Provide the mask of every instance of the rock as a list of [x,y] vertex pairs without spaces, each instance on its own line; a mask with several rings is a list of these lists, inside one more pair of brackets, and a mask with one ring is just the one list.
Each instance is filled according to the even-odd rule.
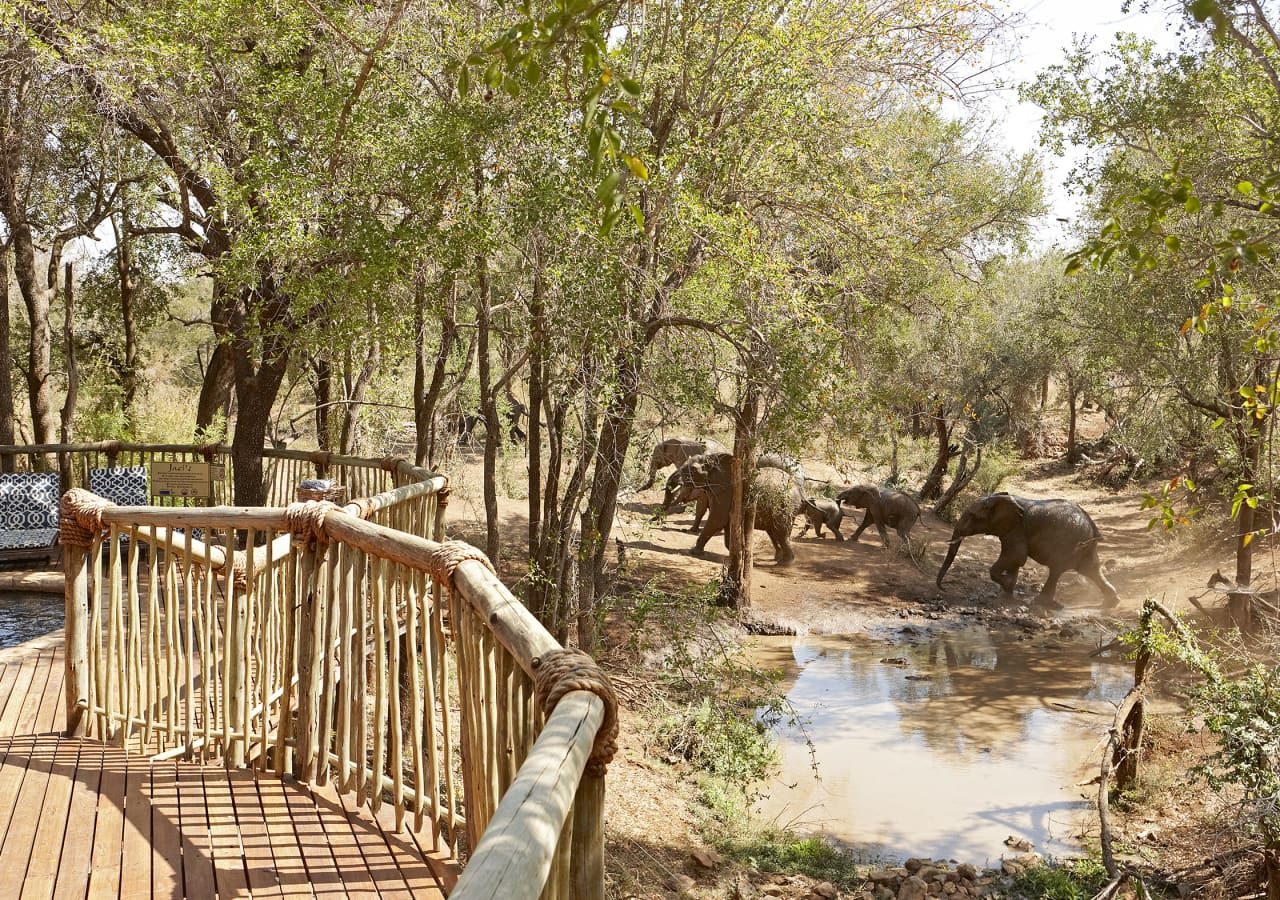
[[1034,853],[1030,853],[1018,857],[1013,860],[1026,869],[1037,867],[1043,863],[1043,858],[1038,854]]
[[880,659],[880,663],[887,665],[902,667],[906,667],[909,663],[905,657],[888,657]]
[[1012,876],[1016,876],[1020,874],[1024,871],[1024,866],[1019,863],[1012,860],[1003,860],[1001,867],[1002,871],[1005,875]]
[[680,873],[674,873],[666,879],[665,884],[666,887],[677,894],[685,894],[692,890],[696,885],[695,880],[687,875]]
[[917,873],[925,864],[923,860],[916,858],[909,858],[904,862],[903,866],[909,873]]
[[943,887],[943,893],[949,896],[955,895],[959,889],[956,884],[956,883],[948,881]]
[[962,863],[957,868],[957,874],[963,879],[973,881],[977,879],[978,873],[977,867],[969,863]]
[[830,882],[825,881],[814,886],[812,893],[818,897],[825,898],[828,900],[835,900],[838,896],[838,890],[835,885]]
[[705,849],[695,849],[690,854],[692,861],[698,866],[704,869],[711,870],[715,869],[723,863],[723,858],[720,854],[713,850]]
[[904,676],[906,680],[921,681],[929,681],[933,680],[933,676],[929,674],[918,674],[915,673]]
[[927,865],[919,869],[916,873],[916,875],[927,882],[943,880],[943,873],[936,867]]
[[899,890],[896,900],[924,900],[928,895],[928,886],[923,880],[914,876],[910,876],[904,881]]
[[1027,839],[1010,835],[1004,840],[1005,845],[1015,850],[1024,852],[1031,851],[1034,847],[1033,843]]
[[896,900],[895,892],[890,888],[881,884],[875,889],[874,896],[874,900]]
[[889,884],[895,882],[898,877],[897,873],[889,869],[882,869],[878,870],[872,870],[867,876],[870,881],[876,884]]
[[733,886],[733,897],[737,900],[754,900],[758,895],[758,893],[751,883],[749,878],[745,875],[739,875]]

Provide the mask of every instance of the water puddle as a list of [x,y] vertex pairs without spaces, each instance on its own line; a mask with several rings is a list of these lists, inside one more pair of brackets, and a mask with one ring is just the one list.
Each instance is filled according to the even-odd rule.
[[63,627],[65,614],[63,597],[59,594],[5,592],[0,594],[0,649],[17,645]]
[[811,636],[757,639],[750,653],[759,665],[784,672],[781,688],[805,723],[805,734],[781,724],[777,729],[782,769],[758,807],[763,816],[804,833],[821,833],[846,846],[867,862],[916,856],[982,863],[999,859],[1008,835],[1028,838],[1043,855],[1079,854],[1081,829],[1088,828],[1095,786],[1080,786],[1097,774],[1101,744],[1118,702],[1132,684],[1132,665],[1121,660],[1089,658],[1093,645],[1040,635],[1000,634],[976,625],[891,643],[865,637]]

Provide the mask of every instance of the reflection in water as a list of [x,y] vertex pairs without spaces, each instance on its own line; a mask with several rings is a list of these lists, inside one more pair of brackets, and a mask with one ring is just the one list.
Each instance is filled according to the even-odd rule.
[[[920,856],[977,862],[998,859],[1010,834],[1030,839],[1040,853],[1057,854],[1079,851],[1078,836],[1090,806],[1077,785],[1091,777],[1099,759],[1099,740],[1112,720],[1113,706],[1133,683],[1131,666],[1089,658],[1090,647],[994,635],[978,625],[902,646],[851,637],[760,638],[751,654],[760,665],[783,670],[782,688],[802,719],[816,756],[817,778],[805,736],[781,726],[777,732],[783,769],[759,807],[766,817],[802,830],[818,830],[870,857]],[[903,658],[907,665],[881,661]]]
[[64,622],[64,603],[61,595],[44,593],[5,593],[0,593],[0,648],[7,648],[35,638],[62,627]]

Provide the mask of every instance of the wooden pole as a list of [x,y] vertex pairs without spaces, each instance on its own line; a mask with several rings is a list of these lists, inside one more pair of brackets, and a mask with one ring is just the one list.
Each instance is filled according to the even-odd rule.
[[89,573],[87,565],[88,549],[67,544],[63,549],[65,579],[64,606],[65,624],[65,650],[64,654],[67,736],[75,737],[85,736],[87,729],[87,721],[84,714],[90,699],[89,638]]
[[[535,900],[540,897],[554,861],[562,827],[575,803],[575,788],[579,784],[605,711],[603,701],[592,693],[574,691],[564,696],[552,713],[511,788],[504,795],[452,893],[451,900],[477,900],[500,897],[510,900]],[[587,821],[585,828],[598,828],[600,823]],[[601,896],[587,893],[586,898]]]
[[585,773],[580,781],[574,801],[573,824],[570,853],[570,869],[572,881],[570,896],[578,900],[605,900],[604,843],[604,821],[605,777]]

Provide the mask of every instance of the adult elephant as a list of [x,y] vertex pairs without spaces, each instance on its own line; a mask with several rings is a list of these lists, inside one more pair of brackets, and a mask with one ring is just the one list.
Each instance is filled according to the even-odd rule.
[[775,452],[768,452],[759,455],[756,464],[758,469],[772,468],[781,470],[790,474],[803,489],[806,473],[798,460]]
[[[800,509],[803,496],[793,476],[784,470],[767,467],[757,469],[748,492],[756,507],[755,528],[768,534],[774,548],[776,565],[787,565],[794,560],[790,536],[795,517]],[[731,453],[706,453],[689,461],[668,479],[668,490],[678,490],[685,485],[704,490],[708,503],[707,517],[691,554],[701,556],[709,539],[724,532],[729,520],[731,490],[730,479]]]
[[680,467],[694,456],[710,453],[728,453],[727,447],[712,439],[669,438],[657,443],[651,454],[647,480],[638,490],[646,490],[653,486],[658,471],[670,465]]
[[1093,582],[1104,595],[1108,608],[1120,602],[1116,590],[1101,572],[1097,549],[1101,534],[1092,519],[1079,505],[1064,499],[1034,500],[1001,492],[979,498],[966,509],[954,528],[947,555],[937,575],[937,586],[941,586],[964,538],[976,533],[1000,537],[1001,553],[990,569],[990,578],[1000,585],[1006,596],[1012,595],[1021,568],[1029,558],[1049,568],[1048,577],[1035,601],[1060,609],[1054,598],[1058,580],[1065,571],[1077,571]]

